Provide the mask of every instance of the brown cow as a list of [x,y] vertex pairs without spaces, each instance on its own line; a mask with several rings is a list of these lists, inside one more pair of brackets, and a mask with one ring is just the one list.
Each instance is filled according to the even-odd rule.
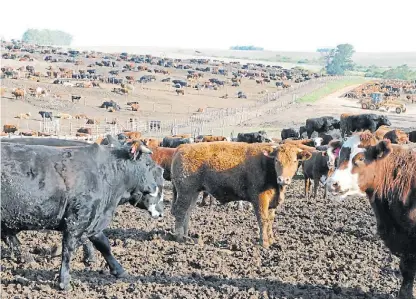
[[161,141],[159,139],[149,138],[145,138],[141,140],[146,147],[151,148],[156,148],[160,146]]
[[155,162],[157,164],[160,166],[164,169],[163,178],[168,181],[171,181],[171,166],[173,157],[177,149],[175,148],[168,148],[160,147],[152,148],[150,147],[153,153],[151,157]]
[[132,111],[139,111],[140,106],[138,105],[140,104],[132,104],[131,107]]
[[172,213],[176,219],[175,228],[176,239],[181,241],[188,233],[190,213],[197,200],[200,191],[205,191],[213,196],[222,203],[238,200],[244,200],[252,203],[256,214],[260,229],[260,244],[267,248],[274,242],[272,227],[275,216],[275,210],[283,203],[285,188],[290,183],[297,169],[299,160],[305,160],[310,158],[311,154],[293,145],[288,144],[277,146],[262,143],[250,144],[239,142],[226,143],[222,142],[183,144],[178,147],[172,162],[172,181],[174,188],[174,197],[172,207]]
[[339,165],[332,176],[328,179],[327,186],[330,192],[341,195],[341,199],[354,195],[367,196],[376,217],[378,232],[381,238],[392,253],[400,257],[400,268],[403,278],[399,293],[399,298],[404,299],[413,298],[413,287],[416,269],[416,152],[403,149],[399,145],[394,148],[388,139],[371,146],[363,146],[361,140],[356,136],[352,136],[345,141],[341,148]]
[[142,136],[141,132],[135,131],[127,131],[129,132],[125,132],[121,133],[124,134],[128,139],[135,140],[140,140],[141,136]]
[[31,115],[30,111],[29,113],[21,113],[14,118],[25,119],[29,119]]
[[202,140],[202,142],[208,142],[225,141],[230,141],[229,138],[221,136],[204,136]]
[[176,135],[172,135],[171,138],[191,138],[191,134],[178,134]]
[[382,140],[384,139],[384,135],[388,132],[392,130],[389,126],[383,125],[381,126],[376,130],[374,134],[375,134],[376,138],[381,141]]
[[84,114],[77,114],[76,116],[75,114],[75,119],[88,119],[88,116]]
[[19,130],[18,129],[15,125],[5,124],[3,128],[3,131],[6,133],[14,133]]
[[403,130],[395,129],[388,132],[384,135],[384,139],[386,139],[390,140],[393,144],[397,144],[401,145],[409,143],[409,137]]
[[175,90],[178,96],[180,94],[184,95],[185,94],[183,89],[177,89]]
[[12,95],[14,95],[17,101],[18,96],[19,97],[23,99],[24,98],[26,93],[25,94],[25,90],[17,88],[16,88],[12,91]]

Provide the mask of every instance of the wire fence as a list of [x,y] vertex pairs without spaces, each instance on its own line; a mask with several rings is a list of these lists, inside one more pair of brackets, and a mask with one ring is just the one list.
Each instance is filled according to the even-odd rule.
[[[170,120],[147,119],[147,120],[131,118],[124,122],[111,123],[107,118],[102,124],[85,124],[85,120],[68,120],[62,121],[58,119],[51,120],[45,119],[40,123],[39,132],[43,132],[48,134],[62,137],[75,135],[81,128],[88,131],[93,139],[108,134],[114,135],[124,131],[137,131],[141,132],[143,136],[159,138],[169,135],[178,134],[190,134],[193,136],[204,134],[220,135],[225,136],[228,128],[241,125],[248,120],[270,114],[274,114],[291,104],[304,95],[322,87],[331,82],[341,79],[346,79],[349,77],[330,76],[332,77],[323,77],[302,82],[290,87],[271,93],[267,93],[254,103],[250,104],[246,104],[236,108],[206,109],[202,112],[195,112],[187,117]],[[310,85],[314,85],[313,90],[301,90]],[[153,103],[153,110],[156,111],[158,107],[158,103]]]

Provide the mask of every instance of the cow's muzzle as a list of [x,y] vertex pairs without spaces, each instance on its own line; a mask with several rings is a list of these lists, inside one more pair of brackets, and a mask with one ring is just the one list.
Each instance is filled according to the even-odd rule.
[[289,185],[292,181],[293,180],[289,177],[278,176],[277,178],[277,182],[278,184],[283,186],[285,185]]

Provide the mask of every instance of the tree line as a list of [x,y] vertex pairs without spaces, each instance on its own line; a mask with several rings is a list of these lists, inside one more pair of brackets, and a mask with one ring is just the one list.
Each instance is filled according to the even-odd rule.
[[265,49],[261,47],[257,47],[252,45],[246,46],[240,46],[236,45],[238,46],[232,46],[231,45],[230,50],[247,50],[258,51],[262,51]]
[[24,32],[22,37],[22,41],[33,44],[44,45],[68,46],[71,44],[73,37],[72,35],[63,31],[57,30],[41,29],[43,30],[33,29],[29,29]]

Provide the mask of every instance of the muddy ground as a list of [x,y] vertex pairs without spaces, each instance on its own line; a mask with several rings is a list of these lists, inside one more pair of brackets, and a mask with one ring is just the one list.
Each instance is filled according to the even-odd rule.
[[[192,212],[190,232],[195,242],[181,243],[170,241],[168,237],[174,226],[174,220],[170,213],[170,202],[166,202],[166,217],[160,221],[152,220],[146,213],[129,206],[119,207],[114,221],[107,231],[114,255],[130,274],[130,278],[118,279],[112,277],[98,253],[98,261],[89,270],[82,262],[82,249],[78,249],[71,264],[72,290],[67,293],[57,290],[56,283],[61,257],[50,259],[46,253],[53,245],[61,240],[60,234],[54,233],[47,238],[46,233],[24,232],[19,235],[23,249],[34,253],[35,262],[19,264],[4,257],[1,261],[2,275],[2,298],[86,298],[395,298],[401,282],[397,258],[392,256],[376,234],[375,218],[367,199],[355,198],[341,203],[328,199],[324,201],[321,191],[316,199],[305,200],[303,193],[303,181],[299,177],[288,190],[286,201],[274,224],[274,230],[279,238],[278,243],[267,250],[259,247],[257,222],[252,209],[238,210],[234,204],[198,207]],[[170,201],[172,197],[170,184],[168,184],[165,198]],[[8,255],[8,249],[2,245],[3,257]]]

